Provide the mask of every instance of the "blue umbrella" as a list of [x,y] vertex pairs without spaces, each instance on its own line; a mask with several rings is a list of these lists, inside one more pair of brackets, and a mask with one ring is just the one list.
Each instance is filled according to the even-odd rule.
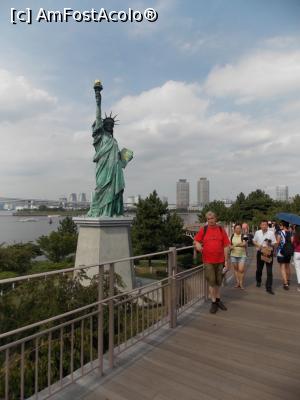
[[294,225],[300,225],[300,216],[299,216],[295,214],[289,213],[283,213],[285,212],[276,214],[276,217],[279,219],[287,222]]

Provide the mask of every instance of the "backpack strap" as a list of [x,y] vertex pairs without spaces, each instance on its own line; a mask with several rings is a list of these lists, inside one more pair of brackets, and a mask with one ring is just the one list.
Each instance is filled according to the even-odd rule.
[[[204,228],[203,237],[202,235],[202,240],[203,240],[207,232],[208,226],[209,225],[205,225]],[[221,234],[223,234],[223,230],[222,226],[218,225],[219,229]]]
[[232,240],[234,236],[234,232],[231,236],[230,240],[231,244],[233,244],[232,241]]

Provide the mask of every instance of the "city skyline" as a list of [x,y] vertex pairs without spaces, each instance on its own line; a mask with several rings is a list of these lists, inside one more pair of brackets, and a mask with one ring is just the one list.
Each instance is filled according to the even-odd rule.
[[[208,192],[206,200],[202,205],[202,206],[212,201],[220,201],[233,202],[240,193],[236,193],[236,196],[230,197],[210,198],[210,179],[202,177],[195,182],[195,186],[186,179],[181,178],[177,181],[183,181],[188,183],[189,187],[188,191],[189,205],[195,205],[193,206],[201,205],[199,201],[199,183],[202,179],[206,181],[208,185]],[[24,197],[25,196],[17,197],[16,199],[25,200],[44,200],[66,202],[89,202],[89,199],[92,195],[92,191],[89,196],[84,192],[78,192],[74,192],[67,194],[61,195],[56,198],[42,198],[30,196]],[[289,187],[286,185],[278,185],[274,187],[274,193],[266,192],[272,199],[282,201],[287,201],[294,196],[289,196]],[[148,196],[151,192],[143,196],[140,194],[130,194],[126,197],[124,197],[126,203],[131,204],[137,203],[139,198],[143,199]],[[164,201],[174,205],[177,203],[177,190],[175,187],[174,197],[170,199],[162,193],[160,193],[155,189],[162,201]],[[8,199],[15,199],[14,197],[3,195],[0,198]],[[253,191],[258,190],[264,190],[258,187],[253,189]],[[243,192],[246,196],[251,192]],[[195,195],[191,197],[191,191]],[[72,195],[77,195],[72,199],[71,200]],[[78,198],[78,201],[74,198]]]
[[[211,186],[210,199],[235,198],[240,192],[249,193],[258,187],[274,197],[278,184],[288,186],[290,197],[300,192],[298,157],[300,118],[300,2],[293,0],[274,0],[271,7],[267,0],[254,0],[248,3],[234,0],[224,2],[217,0],[203,1],[154,0],[153,7],[158,11],[158,20],[152,23],[56,23],[10,24],[10,6],[20,9],[27,7],[36,8],[34,0],[21,0],[16,4],[0,3],[0,41],[3,54],[0,64],[0,172],[1,194],[10,197],[41,198],[57,198],[73,192],[91,193],[95,188],[91,125],[95,117],[95,105],[92,87],[95,78],[103,81],[103,111],[117,113],[120,123],[114,133],[120,146],[134,150],[134,158],[125,171],[126,186],[124,199],[137,193],[146,198],[155,188],[159,195],[168,197],[170,203],[177,201],[173,183],[186,176],[191,185],[190,201],[197,201],[196,183],[200,176],[208,176]],[[98,7],[93,0],[66,0],[64,7],[87,9]],[[103,0],[101,6],[122,10],[129,5],[124,2]],[[50,10],[54,7],[50,0],[42,0],[39,5]],[[142,0],[137,7],[146,8],[150,5]]]

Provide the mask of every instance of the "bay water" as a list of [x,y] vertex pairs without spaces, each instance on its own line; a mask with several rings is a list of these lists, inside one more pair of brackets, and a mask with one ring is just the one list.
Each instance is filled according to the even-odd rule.
[[5,211],[0,211],[0,244],[5,243],[5,244],[24,243],[31,241],[34,241],[43,235],[48,235],[52,230],[57,230],[59,222],[63,217],[51,217],[52,223],[53,224],[49,224],[49,218],[46,216],[29,217],[23,216],[13,216],[11,212]]

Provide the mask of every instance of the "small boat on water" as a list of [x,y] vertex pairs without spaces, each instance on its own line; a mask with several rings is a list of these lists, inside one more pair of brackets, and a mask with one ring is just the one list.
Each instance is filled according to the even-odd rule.
[[36,222],[39,220],[35,218],[23,218],[17,221],[20,222]]

